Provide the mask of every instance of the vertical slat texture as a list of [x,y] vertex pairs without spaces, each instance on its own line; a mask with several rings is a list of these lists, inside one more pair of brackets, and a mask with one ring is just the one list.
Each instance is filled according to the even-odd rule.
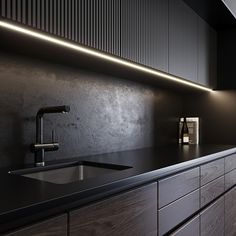
[[79,25],[78,22],[79,24],[78,19],[78,2],[79,1],[75,0],[75,6],[74,10],[75,18],[75,30],[74,34],[75,36],[75,41],[78,42],[78,29]]
[[17,20],[18,22],[22,22],[21,5],[22,7],[21,0],[18,0],[17,3],[16,8],[17,6]]
[[1,15],[2,17],[6,17],[6,0],[1,0]]
[[65,1],[61,0],[61,10],[60,8],[61,12],[60,15],[61,13],[61,37],[64,37],[65,36],[65,32],[64,21],[65,20],[64,13],[64,2]]
[[52,33],[53,33],[53,0],[49,0],[49,32]]
[[7,18],[11,18],[11,1],[7,1]]
[[48,32],[49,32],[49,21],[50,23],[49,18],[49,1],[46,1],[45,4],[45,31]]
[[60,11],[61,5],[61,0],[58,0],[57,3],[57,25],[56,23],[57,29],[57,35],[60,36],[61,36],[61,9]]
[[53,34],[55,34],[56,36],[57,32],[57,0],[54,0],[53,3]]
[[71,31],[72,33],[71,38],[74,42],[75,38],[75,27],[74,29],[75,23],[75,18],[74,9],[75,7],[74,0],[72,0],[71,7]]
[[32,11],[32,26],[36,28],[36,0],[32,0],[32,8],[31,13]]
[[40,7],[41,3],[40,5],[41,0],[37,0],[36,9],[36,15],[37,13],[36,21],[37,29],[41,29],[41,5]]
[[[120,56],[121,52],[120,45],[121,47],[121,0],[6,0],[0,0],[1,6],[1,17],[18,22],[37,29],[43,31],[53,34],[57,36],[72,40],[78,43]],[[133,40],[138,40],[137,38],[142,34],[139,32],[133,36]],[[137,13],[134,13],[136,17],[132,22],[136,25],[136,20],[140,20]],[[142,0],[129,0],[132,1],[144,1]],[[132,30],[133,26],[127,29]],[[141,59],[140,51],[138,54]]]
[[122,44],[120,47],[122,51],[121,56],[127,59],[164,71],[168,72],[168,1],[164,0],[121,0],[121,24],[122,30],[121,32]]
[[65,38],[68,38],[68,5],[67,7],[68,3],[69,2],[65,1],[64,8],[65,9],[64,12],[65,16],[64,14],[65,18],[64,24],[65,32]]
[[30,26],[32,26],[32,1],[30,0],[28,0],[27,6],[28,6],[27,12],[28,16],[27,18],[28,20],[27,24]]
[[15,22],[16,18],[16,0],[12,0],[12,18]]
[[45,12],[46,14],[45,9],[45,0],[41,0],[41,10],[40,14],[41,22],[41,28],[44,32],[45,30],[45,14],[46,16]]
[[25,24],[27,23],[27,16],[26,11],[27,13],[26,8],[26,0],[22,0],[22,14],[21,12],[22,16],[22,23]]
[[68,39],[71,39],[71,0],[68,0]]

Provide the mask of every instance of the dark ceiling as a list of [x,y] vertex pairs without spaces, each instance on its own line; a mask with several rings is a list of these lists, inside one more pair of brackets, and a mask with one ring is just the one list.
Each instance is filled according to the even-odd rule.
[[217,30],[232,28],[236,28],[236,20],[229,10],[228,9],[221,0],[184,0],[195,12],[208,22],[211,26]]

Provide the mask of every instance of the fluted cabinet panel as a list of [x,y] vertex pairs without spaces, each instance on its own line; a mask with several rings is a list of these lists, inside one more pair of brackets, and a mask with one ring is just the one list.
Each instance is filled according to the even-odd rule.
[[69,40],[113,54],[120,56],[121,20],[121,5],[120,0],[0,0],[0,11],[1,17],[20,23]]
[[0,0],[1,6],[1,17],[14,21],[72,41],[134,61],[164,71],[168,71],[168,1],[164,0]]
[[121,53],[122,57],[163,71],[168,71],[168,1],[164,0],[121,0]]
[[186,79],[197,83],[198,73],[198,17],[196,13],[187,5],[181,0],[169,0],[169,73],[173,74]]

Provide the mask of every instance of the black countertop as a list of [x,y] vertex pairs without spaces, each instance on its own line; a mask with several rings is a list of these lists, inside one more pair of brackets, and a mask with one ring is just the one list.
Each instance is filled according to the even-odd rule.
[[216,145],[193,145],[191,146],[172,146],[157,148],[158,149],[151,148],[120,152],[93,156],[76,158],[71,159],[66,161],[83,160],[104,163],[124,165],[133,167],[132,168],[97,177],[62,185],[54,184],[33,179],[17,175],[8,174],[9,169],[0,169],[0,184],[1,188],[0,203],[0,233],[10,229],[36,221],[40,219],[65,212],[72,209],[134,187],[151,182],[182,170],[190,168],[236,152],[236,146]]

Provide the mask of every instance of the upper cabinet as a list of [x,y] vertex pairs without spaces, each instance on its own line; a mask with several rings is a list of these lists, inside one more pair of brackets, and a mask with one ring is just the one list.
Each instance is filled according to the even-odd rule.
[[148,66],[157,69],[168,72],[168,1],[164,0],[121,0],[121,55],[122,57]]
[[223,30],[219,32],[218,49],[218,73],[217,88],[224,89],[236,89],[235,71],[235,65],[236,45],[235,43],[236,39],[236,29],[232,27],[232,29]]
[[215,87],[216,83],[217,71],[217,35],[216,31],[211,28],[202,18],[198,17],[198,83],[204,85],[208,87]]
[[52,34],[55,36],[108,53],[179,77],[211,88],[214,85],[216,65],[216,33],[182,0],[62,0],[58,1],[54,0],[0,0],[0,16],[5,19]]
[[[120,0],[82,0],[69,0],[68,3],[74,2],[74,7],[71,7],[73,15],[73,10],[76,18],[75,21],[75,30],[77,30],[77,37],[75,40],[79,43],[117,56],[120,56],[120,45],[121,22],[120,18],[121,14],[120,4]],[[73,25],[73,17],[71,22]],[[62,0],[66,3],[68,1]]]
[[60,37],[109,53],[120,56],[120,37],[121,22],[120,18],[121,14],[120,9],[120,0],[60,0],[14,0],[1,0],[0,2],[1,16],[10,20],[13,20],[17,22]]
[[187,5],[181,0],[169,0],[169,73],[208,87],[215,87],[217,74],[216,72],[217,64],[217,35],[215,31],[199,16]]
[[169,0],[169,73],[197,83],[197,72],[198,50],[198,39],[197,35],[198,31],[197,29],[198,21],[198,17],[196,13],[181,0]]

